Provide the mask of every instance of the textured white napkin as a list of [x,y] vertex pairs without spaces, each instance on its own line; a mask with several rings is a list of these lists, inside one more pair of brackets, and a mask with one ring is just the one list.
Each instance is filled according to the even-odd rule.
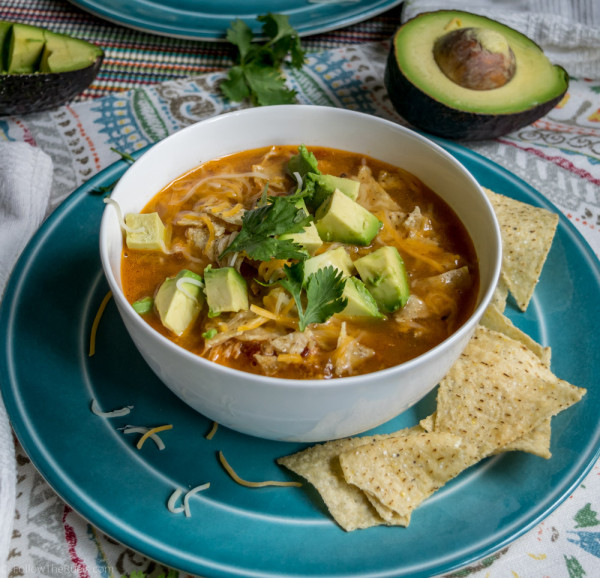
[[402,15],[404,22],[422,12],[444,9],[458,9],[483,15],[503,23],[523,33],[541,46],[552,63],[562,65],[572,77],[600,78],[600,0],[462,0],[458,2],[450,3],[446,0],[407,0],[404,4]]
[[[25,143],[17,142],[0,142],[0,298],[3,293],[10,273],[19,255],[44,218],[50,193],[53,172],[52,161],[46,153]],[[0,395],[0,576],[8,576],[6,564],[13,523],[15,507],[15,460],[12,434],[4,404]]]

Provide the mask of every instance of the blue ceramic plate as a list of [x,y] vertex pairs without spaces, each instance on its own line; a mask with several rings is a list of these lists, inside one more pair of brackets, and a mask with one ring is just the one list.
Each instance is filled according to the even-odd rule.
[[[24,252],[10,281],[0,313],[0,376],[3,394],[16,434],[37,468],[64,500],[100,529],[131,548],[172,567],[199,575],[270,577],[286,574],[323,577],[428,576],[456,569],[498,550],[542,520],[572,492],[598,458],[600,443],[600,388],[594,386],[600,373],[596,334],[600,308],[600,265],[584,240],[563,216],[534,298],[526,314],[510,310],[514,322],[553,350],[552,367],[559,377],[589,389],[583,401],[553,419],[552,459],[548,461],[521,452],[488,459],[459,476],[417,510],[408,529],[381,527],[346,533],[330,519],[318,495],[309,487],[249,489],[234,483],[216,460],[220,449],[237,472],[247,480],[290,479],[289,473],[276,465],[274,459],[303,448],[301,444],[266,441],[221,428],[212,440],[205,439],[212,423],[183,404],[148,370],[127,334],[111,300],[98,328],[96,354],[88,357],[88,342],[93,319],[107,290],[98,255],[98,230],[103,207],[102,196],[91,191],[120,177],[128,165],[120,160],[79,189],[49,218]],[[533,204],[556,210],[528,185],[486,159],[455,145],[446,146],[485,186]],[[137,436],[123,434],[118,428],[127,424],[150,426],[173,424],[173,429],[162,434],[166,447],[162,452],[151,442],[136,450]],[[165,504],[175,487],[189,488],[210,481],[210,489],[192,497],[190,518],[169,512]],[[435,403],[433,395],[376,431],[387,433],[413,424],[430,413]],[[89,410],[93,398],[106,410],[133,404],[132,414],[121,418],[100,418]]]
[[303,36],[324,32],[351,25],[371,18],[399,4],[402,0],[352,0],[328,3],[308,0],[260,0],[172,0],[168,3],[161,0],[87,0],[69,0],[75,5],[103,19],[131,28],[160,35],[201,40],[224,40],[231,21],[240,17],[259,35],[263,27],[255,20],[258,15],[269,13],[288,14],[290,24]]

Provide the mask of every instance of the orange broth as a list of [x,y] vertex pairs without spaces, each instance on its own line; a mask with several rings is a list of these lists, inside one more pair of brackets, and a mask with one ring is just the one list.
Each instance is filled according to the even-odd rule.
[[[383,225],[370,246],[343,245],[353,260],[385,245],[394,245],[404,260],[411,283],[411,300],[403,310],[388,315],[384,319],[344,318],[336,314],[323,324],[310,325],[301,336],[294,328],[295,307],[288,293],[277,284],[268,289],[256,282],[276,279],[283,263],[271,262],[261,264],[237,257],[236,265],[248,282],[250,303],[272,313],[275,319],[262,318],[254,312],[224,313],[214,318],[208,318],[206,303],[193,326],[178,338],[164,327],[155,312],[142,316],[152,327],[179,345],[210,360],[239,370],[283,378],[329,378],[368,373],[393,366],[418,356],[441,342],[465,322],[474,309],[479,284],[478,269],[474,247],[464,227],[450,207],[411,173],[364,155],[321,147],[308,147],[316,157],[321,173],[361,180],[358,202],[379,218]],[[170,253],[124,249],[122,260],[122,281],[126,298],[131,302],[154,294],[162,282],[185,268],[201,275],[207,265],[219,266],[214,259],[226,246],[228,235],[240,228],[235,216],[254,207],[268,180],[270,196],[295,192],[297,184],[286,172],[287,161],[298,151],[298,146],[276,146],[243,152],[206,162],[169,184],[148,203],[143,212],[157,211],[170,232]],[[325,243],[316,253],[332,248],[332,243]],[[207,339],[202,335],[211,329],[215,336]],[[242,175],[235,178],[216,178],[226,174]]]

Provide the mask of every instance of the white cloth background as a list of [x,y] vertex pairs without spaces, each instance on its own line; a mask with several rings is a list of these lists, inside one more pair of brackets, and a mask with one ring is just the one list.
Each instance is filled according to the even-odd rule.
[[[3,293],[11,270],[25,246],[44,218],[51,188],[53,170],[52,161],[46,153],[25,143],[16,143],[0,142],[0,297]],[[15,459],[12,433],[4,405],[0,395],[0,576],[7,576],[6,562],[12,530],[15,504]]]

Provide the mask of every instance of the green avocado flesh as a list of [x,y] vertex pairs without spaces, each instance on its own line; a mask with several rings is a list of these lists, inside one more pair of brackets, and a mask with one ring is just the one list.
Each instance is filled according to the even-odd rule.
[[24,114],[57,106],[69,100],[88,86],[97,74],[103,59],[103,50],[88,42],[41,28],[24,24],[0,21],[0,114]]
[[[561,66],[552,65],[539,46],[519,32],[493,20],[463,11],[440,10],[421,14],[407,22],[396,31],[388,60],[385,80],[389,95],[398,112],[418,128],[449,138],[471,137],[484,138],[505,133],[537,120],[558,103],[568,88],[568,75]],[[459,29],[475,29],[488,36],[503,37],[514,55],[515,66],[513,74],[503,86],[480,90],[463,86],[454,81],[442,71],[434,53],[435,43],[450,32]],[[493,52],[497,48],[484,46]]]

